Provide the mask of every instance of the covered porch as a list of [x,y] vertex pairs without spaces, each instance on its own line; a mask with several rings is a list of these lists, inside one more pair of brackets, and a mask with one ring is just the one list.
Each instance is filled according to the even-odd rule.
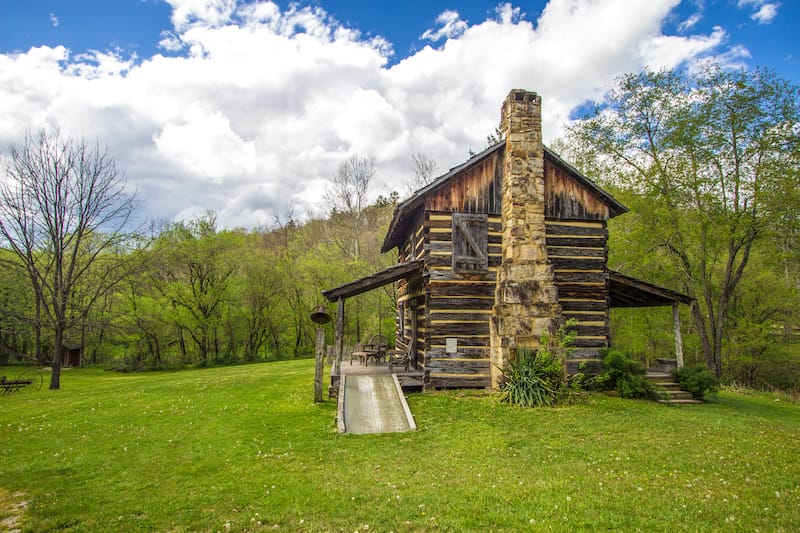
[[[421,391],[423,386],[423,372],[412,368],[406,369],[402,368],[397,365],[392,365],[390,361],[361,363],[357,358],[350,363],[347,359],[340,364],[339,378],[349,375],[396,375],[404,391],[409,392],[414,392]],[[332,364],[331,376],[333,377],[333,368],[335,361]]]
[[657,360],[659,364],[658,370],[667,372],[684,366],[683,345],[679,308],[679,304],[691,305],[693,299],[687,295],[665,288],[613,271],[609,270],[610,308],[639,308],[672,306],[672,311],[675,359],[671,360],[665,358]]
[[[416,368],[416,338],[413,338],[406,351],[391,350],[386,347],[384,357],[379,357],[374,354],[366,354],[360,357],[355,357],[350,353],[345,353],[344,331],[345,323],[345,303],[347,299],[384,286],[402,279],[408,279],[422,274],[423,261],[417,260],[394,265],[374,274],[322,292],[329,301],[337,303],[334,346],[334,356],[331,367],[331,382],[329,388],[329,397],[339,396],[339,390],[343,375],[363,375],[396,374],[404,390],[421,390],[423,385],[423,373]],[[402,368],[397,363],[397,356],[405,356],[405,364]]]

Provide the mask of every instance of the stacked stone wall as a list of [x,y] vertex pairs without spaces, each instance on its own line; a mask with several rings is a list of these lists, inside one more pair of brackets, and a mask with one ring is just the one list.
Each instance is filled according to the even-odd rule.
[[561,313],[552,265],[547,258],[545,212],[544,150],[541,126],[541,98],[535,93],[522,90],[512,90],[503,104],[501,115],[501,125],[506,141],[502,187],[502,201],[503,247],[502,262],[498,270],[494,305],[490,325],[490,339],[492,367],[492,387],[498,387],[502,380],[502,369],[518,347],[537,347],[541,334],[554,330]]

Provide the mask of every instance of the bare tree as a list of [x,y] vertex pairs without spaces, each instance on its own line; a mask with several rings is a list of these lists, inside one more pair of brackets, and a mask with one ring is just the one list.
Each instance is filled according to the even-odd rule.
[[342,212],[361,212],[366,205],[366,197],[369,184],[376,171],[373,159],[354,154],[340,164],[332,180],[332,184],[326,192],[326,198],[334,210]]
[[[97,145],[91,147],[84,140],[64,139],[59,132],[42,131],[37,135],[27,134],[21,147],[12,145],[4,166],[5,178],[0,187],[0,237],[16,258],[8,264],[24,269],[30,279],[37,302],[41,307],[42,320],[52,329],[54,340],[50,389],[59,389],[62,352],[66,333],[86,312],[73,307],[73,298],[79,289],[83,306],[91,305],[119,280],[123,263],[115,252],[129,237],[128,228],[135,206],[133,197],[127,193],[124,173],[118,171],[111,156]],[[92,284],[82,283],[91,273]]]
[[341,217],[347,220],[350,232],[349,241],[346,248],[355,258],[359,258],[359,238],[364,222],[363,212],[367,206],[367,193],[370,182],[376,171],[373,159],[354,154],[340,164],[332,179],[332,183],[325,194],[332,211],[332,218]]
[[423,152],[419,152],[412,154],[412,173],[406,185],[407,193],[410,195],[429,184],[434,180],[437,167],[436,161]]

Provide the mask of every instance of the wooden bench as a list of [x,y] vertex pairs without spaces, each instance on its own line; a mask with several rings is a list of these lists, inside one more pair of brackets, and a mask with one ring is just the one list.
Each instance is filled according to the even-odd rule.
[[392,374],[394,371],[394,367],[397,366],[402,367],[407,373],[409,370],[409,364],[410,362],[408,352],[407,350],[394,349],[387,352],[389,369]]

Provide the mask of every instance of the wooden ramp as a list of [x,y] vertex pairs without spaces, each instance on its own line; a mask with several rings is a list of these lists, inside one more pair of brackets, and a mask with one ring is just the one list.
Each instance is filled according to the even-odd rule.
[[365,434],[400,432],[415,430],[416,426],[403,394],[398,378],[392,374],[362,375],[351,374],[342,376],[343,381],[338,402],[338,431],[342,433]]

